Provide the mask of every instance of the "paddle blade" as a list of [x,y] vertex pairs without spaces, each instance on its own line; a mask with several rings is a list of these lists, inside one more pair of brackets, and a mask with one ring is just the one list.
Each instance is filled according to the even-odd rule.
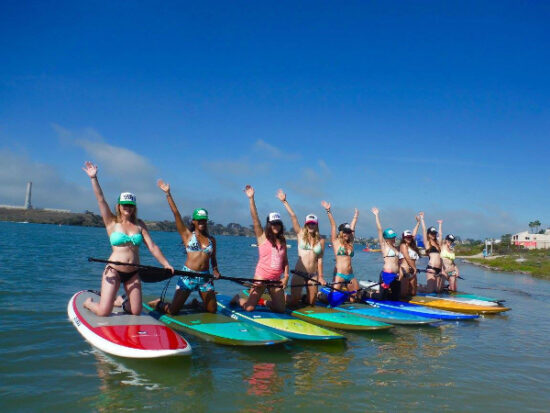
[[142,282],[147,283],[152,283],[161,282],[166,280],[172,277],[173,275],[169,270],[162,268],[157,269],[139,269],[139,276]]

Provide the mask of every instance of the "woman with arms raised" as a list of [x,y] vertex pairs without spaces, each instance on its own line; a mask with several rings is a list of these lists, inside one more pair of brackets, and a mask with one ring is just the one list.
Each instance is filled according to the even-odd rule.
[[417,275],[418,271],[416,266],[416,262],[420,256],[420,252],[416,244],[415,238],[417,234],[420,224],[420,216],[416,215],[416,219],[417,223],[412,231],[406,229],[403,233],[399,247],[399,266],[401,286],[401,297],[416,296],[417,288]]
[[459,270],[456,264],[455,259],[456,259],[454,249],[455,238],[453,234],[448,234],[445,239],[442,246],[440,255],[442,260],[444,272],[449,283],[448,290],[456,292],[457,290],[457,279],[460,275]]
[[438,219],[439,231],[434,227],[429,227],[427,230],[424,219],[424,213],[420,212],[419,214],[423,230],[423,234],[426,253],[429,257],[429,262],[426,271],[426,286],[423,291],[427,293],[440,292],[443,290],[443,277],[447,276],[442,266],[441,254],[441,233],[442,221]]
[[[272,212],[267,216],[265,230],[261,225],[258,215],[254,197],[255,191],[249,184],[245,188],[245,192],[249,200],[249,205],[253,223],[254,230],[257,240],[259,257],[254,277],[255,281],[248,298],[240,298],[238,294],[233,298],[232,303],[241,305],[245,311],[253,311],[265,289],[268,288],[271,299],[266,301],[265,305],[273,311],[281,313],[285,311],[285,301],[284,290],[287,286],[289,275],[289,268],[287,254],[286,240],[284,236],[284,228],[280,214],[276,212]],[[272,283],[268,284],[262,281],[279,281],[280,279],[281,283]]]
[[[97,177],[98,167],[90,162],[85,162],[84,170],[91,180],[92,185],[112,248],[112,252],[108,261],[125,263],[125,265],[108,264],[103,271],[100,299],[99,303],[94,302],[90,297],[83,305],[98,316],[109,316],[114,305],[122,305],[125,311],[138,316],[142,310],[141,282],[138,275],[138,269],[131,264],[139,264],[139,247],[144,242],[152,254],[164,268],[168,269],[173,273],[174,269],[165,258],[160,249],[152,240],[144,222],[137,218],[136,198],[134,194],[126,192],[120,194],[116,208],[116,215],[112,213],[105,199]],[[115,298],[121,283],[123,284],[126,292],[127,299],[123,301],[122,297]]]
[[[359,288],[358,282],[354,275],[351,260],[354,255],[354,233],[359,213],[356,208],[351,224],[345,223],[339,225],[337,232],[336,224],[331,211],[331,204],[322,200],[321,205],[325,208],[331,227],[331,240],[336,260],[336,272],[334,278],[334,282],[336,285],[335,289],[342,289],[342,286],[347,284],[348,291],[357,291]],[[350,296],[350,301],[355,302],[355,293]]]
[[[211,313],[215,313],[217,309],[216,299],[212,279],[208,278],[211,263],[213,276],[218,279],[220,275],[217,267],[216,250],[216,243],[215,238],[209,235],[207,226],[208,220],[208,212],[204,208],[195,209],[192,218],[192,229],[190,230],[185,224],[171,194],[169,184],[159,179],[157,185],[166,195],[167,201],[174,216],[177,229],[187,253],[186,261],[182,271],[195,272],[198,276],[179,276],[173,298],[170,304],[157,300],[148,303],[153,307],[162,312],[166,312],[170,314],[177,314],[182,307],[192,291],[198,291],[203,301],[205,310]],[[205,274],[204,278],[197,274]]]
[[371,210],[375,217],[381,251],[384,261],[382,272],[380,274],[380,281],[382,296],[383,299],[399,300],[401,293],[401,284],[400,275],[398,275],[399,267],[399,252],[395,244],[396,236],[397,235],[392,228],[382,229],[379,216],[379,211],[375,206]]
[[297,235],[298,245],[298,260],[296,263],[295,270],[306,274],[311,280],[295,275],[291,279],[291,294],[287,304],[292,307],[298,306],[300,302],[302,294],[302,286],[307,282],[306,294],[307,304],[312,306],[315,305],[318,284],[325,285],[326,283],[323,276],[323,256],[325,245],[325,240],[321,238],[318,225],[318,218],[313,214],[306,215],[304,227],[301,227],[295,214],[286,199],[286,194],[280,189],[277,194],[290,216],[295,231]]

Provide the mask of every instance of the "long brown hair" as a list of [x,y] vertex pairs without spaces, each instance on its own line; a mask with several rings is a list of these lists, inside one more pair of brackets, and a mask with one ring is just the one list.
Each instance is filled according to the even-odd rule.
[[421,256],[419,249],[416,243],[415,237],[412,237],[411,239],[411,243],[409,244],[407,244],[404,236],[403,235],[400,242],[400,246],[403,243],[416,252],[419,257]]
[[281,225],[281,230],[279,234],[277,235],[273,232],[272,228],[272,224],[268,221],[267,220],[265,227],[264,232],[267,239],[274,247],[276,243],[277,238],[280,241],[281,245],[285,247],[286,249],[286,239],[284,235],[284,225],[281,221],[280,227]]

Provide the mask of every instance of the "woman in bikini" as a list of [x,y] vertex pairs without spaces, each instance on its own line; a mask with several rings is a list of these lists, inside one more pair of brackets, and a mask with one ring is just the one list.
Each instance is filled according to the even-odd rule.
[[305,273],[309,280],[298,275],[293,275],[291,282],[291,294],[287,301],[287,305],[294,307],[299,305],[302,295],[302,287],[307,283],[306,294],[307,305],[315,305],[317,293],[317,286],[326,284],[323,275],[323,256],[325,245],[325,240],[321,238],[318,225],[318,218],[313,214],[306,215],[304,227],[301,227],[295,214],[286,199],[286,194],[280,189],[276,195],[283,204],[290,216],[295,231],[297,235],[298,245],[298,261],[296,262],[295,271]]
[[[187,256],[183,271],[194,272],[198,276],[179,276],[175,292],[171,303],[165,303],[158,299],[149,303],[152,307],[169,314],[177,314],[183,306],[192,291],[198,291],[203,301],[206,312],[215,313],[217,309],[217,304],[212,279],[206,276],[210,274],[210,263],[212,267],[212,273],[216,279],[220,276],[218,269],[216,255],[216,243],[215,238],[209,235],[207,227],[208,219],[208,213],[204,208],[195,209],[192,218],[192,226],[190,230],[184,223],[171,194],[169,184],[158,179],[157,185],[166,195],[167,201],[174,216],[177,230],[185,247]],[[204,278],[197,274],[205,274]]]
[[417,214],[416,219],[417,223],[412,231],[406,229],[403,233],[399,247],[399,266],[401,286],[401,297],[416,296],[417,288],[417,275],[418,271],[416,266],[416,262],[420,256],[420,252],[416,244],[415,238],[417,234],[420,224],[420,218]]
[[383,270],[380,274],[380,281],[382,296],[383,299],[399,300],[401,291],[401,278],[398,273],[399,269],[399,252],[395,244],[397,234],[390,228],[383,230],[380,222],[379,211],[375,206],[371,210],[375,217],[376,224],[378,233],[378,237],[382,255],[384,260]]
[[[331,240],[333,249],[336,259],[336,270],[334,278],[335,288],[340,290],[344,288],[343,286],[347,284],[347,290],[355,292],[359,290],[358,282],[354,275],[351,260],[354,255],[354,247],[353,243],[354,237],[354,233],[359,213],[356,208],[351,224],[345,222],[339,226],[337,230],[335,221],[331,212],[331,204],[323,200],[321,204],[325,209],[331,226]],[[350,294],[350,301],[355,302],[356,293]]]
[[[285,299],[284,290],[287,286],[289,275],[286,240],[284,236],[284,227],[279,213],[273,211],[267,216],[265,229],[261,227],[254,198],[255,190],[249,184],[245,188],[245,192],[249,200],[249,204],[254,230],[257,240],[259,257],[254,277],[255,281],[248,298],[241,298],[237,294],[230,303],[240,305],[246,311],[253,311],[267,287],[271,299],[266,301],[265,305],[273,311],[281,313],[285,311]],[[268,285],[264,281],[272,281]],[[281,283],[273,283],[273,281],[281,281]]]
[[454,250],[454,246],[455,238],[453,234],[448,234],[445,239],[442,246],[440,255],[442,260],[444,272],[446,273],[446,279],[449,281],[448,290],[456,292],[457,290],[457,280],[460,274],[457,266],[455,260],[456,258]]
[[434,227],[426,228],[424,217],[424,213],[420,212],[419,214],[423,231],[424,241],[426,252],[429,258],[429,262],[426,271],[426,287],[422,290],[427,293],[440,292],[443,290],[443,277],[447,277],[442,266],[441,253],[441,235],[437,236],[441,233],[442,220],[437,221],[439,225],[439,231]]
[[[153,241],[144,222],[137,218],[136,198],[134,194],[126,192],[120,194],[116,207],[116,215],[112,213],[105,199],[97,177],[98,167],[90,162],[85,162],[84,170],[91,180],[92,185],[112,248],[112,252],[108,261],[122,262],[128,265],[109,264],[105,267],[102,277],[101,291],[99,304],[90,298],[84,303],[84,307],[99,316],[107,316],[111,314],[114,305],[122,306],[125,311],[134,315],[139,315],[142,310],[141,282],[138,274],[138,270],[133,264],[139,264],[139,247],[143,242],[147,246],[151,253],[164,268],[168,269],[173,273],[174,269],[165,258],[160,249]],[[127,298],[123,300],[122,296],[116,297],[120,284],[124,285]]]

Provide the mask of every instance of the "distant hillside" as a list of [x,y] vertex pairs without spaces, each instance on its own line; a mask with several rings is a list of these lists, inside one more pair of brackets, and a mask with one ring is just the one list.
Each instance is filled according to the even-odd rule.
[[[89,211],[78,213],[64,212],[36,209],[22,209],[0,208],[0,221],[23,222],[47,224],[100,227],[104,225],[101,216],[95,214]],[[254,236],[253,230],[248,227],[244,227],[237,223],[231,223],[226,226],[209,221],[209,232],[214,235]],[[163,231],[172,232],[176,231],[175,221],[150,221],[144,220],[149,229],[155,231]],[[185,215],[184,221],[188,226],[191,222],[191,218]]]

